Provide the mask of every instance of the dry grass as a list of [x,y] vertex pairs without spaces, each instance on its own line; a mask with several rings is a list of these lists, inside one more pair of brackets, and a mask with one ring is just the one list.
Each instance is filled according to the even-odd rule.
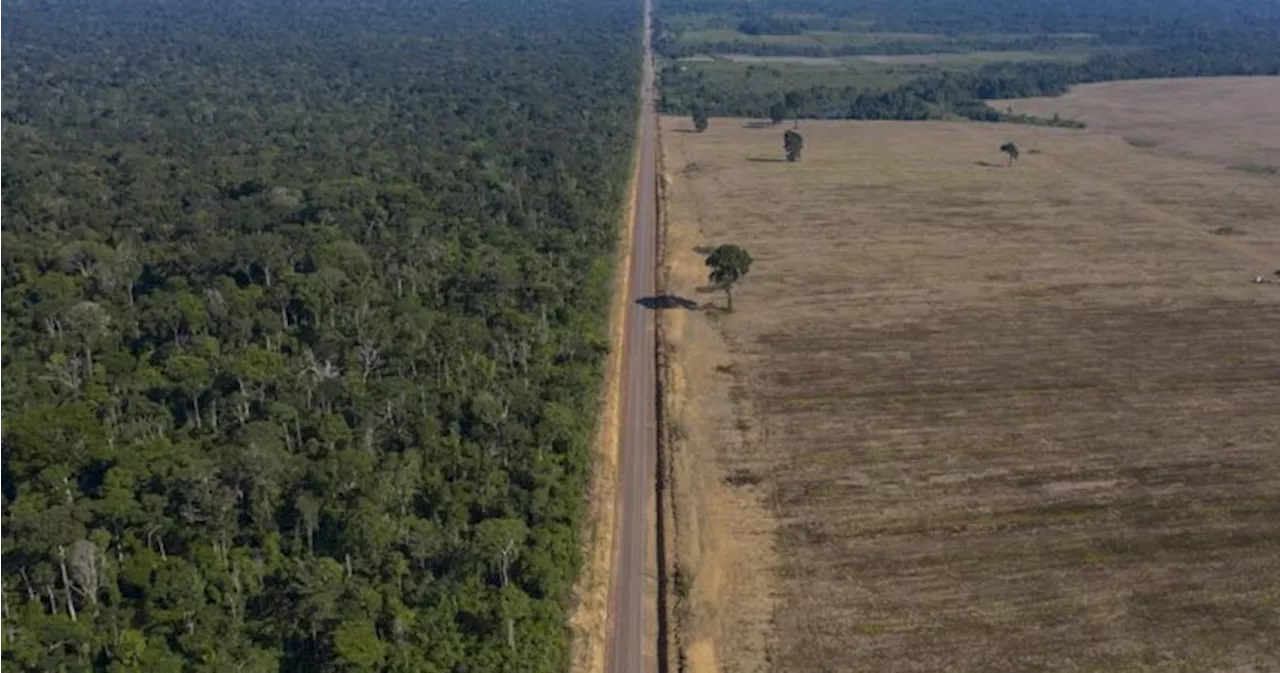
[[[672,456],[677,580],[677,625],[687,673],[718,673],[722,671],[766,671],[773,640],[772,622],[776,589],[773,576],[759,569],[776,567],[776,525],[767,507],[765,486],[745,483],[723,468],[730,456],[740,472],[749,464],[764,466],[761,427],[750,420],[754,415],[742,389],[749,379],[736,367],[721,334],[708,322],[685,310],[666,310],[663,317],[670,372],[667,381],[668,420],[674,425]],[[673,286],[695,285],[706,276],[700,259],[688,252],[701,242],[692,231],[682,230],[670,232],[668,267]]]
[[1047,117],[1057,113],[1064,118],[1076,118],[1086,122],[1091,129],[1124,137],[1137,147],[1169,155],[1205,160],[1224,165],[1249,165],[1280,168],[1280,115],[1271,112],[1280,107],[1280,77],[1222,77],[1100,83],[1078,86],[1062,97],[992,102],[1001,110],[1010,105],[1017,111]]
[[[757,260],[728,317],[687,311],[676,354],[690,369],[685,475],[717,474],[714,486],[686,494],[703,513],[699,567],[714,594],[691,602],[693,624],[727,671],[1259,671],[1280,669],[1280,288],[1248,282],[1280,266],[1280,194],[1272,178],[1136,148],[1112,132],[934,123],[805,122],[806,154],[799,165],[757,160],[781,157],[781,130],[744,128],[741,120],[713,120],[706,134],[664,133],[670,188],[673,291],[704,302],[724,299],[696,293],[703,276],[692,246],[730,241],[744,245]],[[1019,166],[1004,169],[997,147],[1010,139],[1025,149]],[[1170,136],[1162,142],[1195,148],[1195,137]],[[743,637],[766,644],[742,655]]]

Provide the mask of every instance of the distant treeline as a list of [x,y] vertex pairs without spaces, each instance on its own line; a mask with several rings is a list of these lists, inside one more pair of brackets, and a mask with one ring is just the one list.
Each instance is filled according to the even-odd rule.
[[[1172,77],[1280,74],[1280,52],[1271,36],[1237,31],[1229,34],[1203,33],[1147,49],[1118,51],[1099,55],[1082,64],[1049,62],[993,63],[969,72],[946,72],[923,76],[890,91],[858,91],[851,87],[839,88],[816,86],[784,97],[792,102],[788,115],[811,118],[927,120],[959,117],[987,121],[1027,121],[1023,118],[1008,119],[984,100],[1061,95],[1072,85],[1092,82]],[[769,109],[785,99],[781,94],[732,89],[729,84],[706,77],[701,71],[676,65],[665,68],[662,74],[663,110],[670,113],[683,113],[695,101],[716,116],[767,116]]]
[[[859,0],[856,4],[845,0],[770,0],[767,14],[787,21],[800,19],[808,30],[829,29],[830,21],[862,21],[870,31],[914,32],[946,35],[1087,33],[1103,37],[1109,42],[1146,42],[1181,31],[1211,31],[1270,26],[1272,32],[1280,19],[1280,4],[1272,0],[1219,0],[1215,2],[1188,0],[994,0],[978,3],[967,0]],[[741,16],[742,0],[663,0],[660,9],[663,16],[723,14]],[[774,25],[764,22],[760,34],[774,33]]]

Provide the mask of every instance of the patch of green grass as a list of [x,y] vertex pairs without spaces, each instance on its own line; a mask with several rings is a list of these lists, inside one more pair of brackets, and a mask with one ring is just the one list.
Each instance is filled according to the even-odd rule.
[[884,624],[876,623],[860,623],[857,627],[857,631],[860,635],[871,636],[879,635],[889,630]]
[[1082,63],[1092,56],[1095,52],[1084,48],[1067,50],[1053,51],[994,51],[988,50],[950,53],[887,55],[868,55],[855,58],[880,64],[888,64],[932,66],[948,69],[978,67],[992,63],[1003,62],[1042,62],[1047,61],[1067,63]]
[[905,42],[920,42],[932,40],[949,41],[946,36],[934,34],[849,31],[810,31],[793,35],[748,35],[738,32],[735,27],[711,27],[707,28],[687,30],[680,35],[679,42],[690,45],[736,43],[748,45],[825,46],[829,47],[850,46],[869,46],[886,43]]
[[852,45],[857,46],[868,46],[885,43],[908,42],[920,42],[934,40],[944,40],[949,39],[944,36],[936,34],[920,33],[864,32],[813,31],[808,34],[821,43],[830,46]]
[[825,86],[837,89],[852,87],[858,90],[888,90],[929,72],[929,68],[918,66],[887,66],[871,63],[840,62],[833,65],[793,62],[744,63],[723,59],[714,59],[709,61],[682,62],[685,67],[701,71],[711,87],[718,90],[735,89],[759,93],[782,93],[793,90],[802,90],[817,86]]
[[[778,52],[792,51],[796,55],[879,53],[928,56],[930,52],[991,54],[989,60],[1010,60],[998,55],[1002,52],[1018,53],[1021,59],[1028,60],[1028,45],[1039,40],[1049,40],[1051,54],[1061,51],[1087,53],[1090,35],[1078,34],[1037,35],[1005,33],[988,33],[957,35],[933,33],[872,31],[868,22],[852,20],[834,20],[798,15],[794,17],[810,21],[810,29],[797,34],[770,34],[750,35],[739,32],[737,19],[724,15],[683,15],[671,24],[677,35],[677,43],[693,48],[706,47],[708,51],[730,48],[736,45],[745,52],[763,49]],[[1046,43],[1040,41],[1038,49],[1046,47]]]
[[759,93],[782,93],[819,86],[841,89],[851,87],[859,91],[883,91],[892,89],[919,77],[941,71],[963,72],[995,61],[1056,60],[1067,62],[1087,58],[1086,54],[1079,52],[1038,53],[1032,52],[977,52],[970,54],[946,54],[943,58],[905,59],[866,57],[824,58],[749,56],[700,56],[680,61],[683,67],[700,71],[710,87],[719,90],[734,89]]

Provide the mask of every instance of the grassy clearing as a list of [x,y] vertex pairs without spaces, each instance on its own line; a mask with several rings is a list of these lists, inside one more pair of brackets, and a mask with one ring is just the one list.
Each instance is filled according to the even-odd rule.
[[855,57],[862,60],[884,65],[925,65],[943,69],[976,67],[998,62],[1025,62],[1046,61],[1066,63],[1082,63],[1096,52],[1080,49],[1079,50],[1038,52],[1032,51],[972,51],[960,53],[870,55]]
[[756,59],[752,57],[736,57],[732,59],[720,57],[707,61],[683,61],[682,66],[703,72],[706,78],[749,91],[777,93],[780,98],[786,91],[807,89],[814,86],[825,86],[839,89],[850,87],[860,90],[888,90],[930,71],[930,67],[914,65],[889,66],[851,59],[836,60],[824,63],[816,59],[799,60],[795,57],[776,59]]
[[980,51],[960,53],[835,57],[763,56],[736,54],[704,55],[680,59],[683,67],[699,71],[719,89],[732,87],[755,92],[783,94],[791,90],[802,90],[815,86],[824,86],[840,89],[851,87],[857,90],[888,90],[925,75],[942,71],[966,71],[996,62],[1054,61],[1067,63],[1081,62],[1089,57],[1090,52],[1083,50],[1050,52],[1010,51]]
[[[691,395],[709,401],[691,421],[689,450],[714,464],[724,493],[752,496],[769,507],[778,556],[743,560],[723,553],[716,588],[734,606],[708,610],[704,634],[773,633],[778,649],[726,662],[721,648],[723,670],[809,670],[1156,671],[1271,670],[1280,662],[1280,531],[1280,340],[1280,288],[1249,283],[1255,272],[1280,268],[1280,197],[1271,181],[1195,158],[1201,135],[1166,135],[1155,150],[1132,147],[1117,133],[934,123],[804,122],[805,161],[781,163],[780,132],[714,118],[706,134],[665,133],[672,240],[683,230],[688,244],[672,250],[674,292],[707,303],[723,299],[696,292],[703,282],[694,245],[742,243],[758,261],[734,298],[740,312],[711,322],[703,312],[680,313],[690,325],[685,362],[711,369]],[[769,528],[745,515],[709,519],[728,550]],[[1008,139],[1028,150],[1015,168],[1005,168],[997,147]],[[776,596],[774,619],[763,628],[754,616]],[[1274,116],[1274,108],[1241,112],[1241,117]],[[732,441],[745,419],[751,441]]]
[[746,45],[831,46],[868,46],[886,43],[925,41],[945,39],[945,36],[923,33],[864,32],[850,31],[809,31],[795,35],[745,35],[732,28],[711,28],[700,30],[691,30],[681,34],[680,42],[687,44],[703,44],[740,43]]

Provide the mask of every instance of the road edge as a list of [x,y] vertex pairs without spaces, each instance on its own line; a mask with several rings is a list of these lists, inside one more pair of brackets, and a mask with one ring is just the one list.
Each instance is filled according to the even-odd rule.
[[[669,420],[670,402],[666,393],[671,375],[665,311],[656,311],[655,320],[656,435],[655,514],[657,570],[657,673],[683,673],[685,665],[676,612],[678,601],[679,570],[675,544],[676,504],[674,493],[675,474],[671,453],[675,446],[672,435],[673,428]],[[667,262],[668,235],[666,158],[662,134],[661,116],[656,119],[655,149],[656,233],[655,259],[656,271],[656,294],[666,296],[670,285],[670,268]]]
[[574,605],[570,619],[571,640],[570,672],[575,673],[604,673],[607,641],[612,613],[610,608],[612,579],[616,565],[617,489],[622,420],[621,405],[625,332],[630,286],[636,203],[638,199],[642,135],[640,131],[645,112],[642,91],[637,91],[638,100],[635,142],[632,149],[632,166],[615,254],[609,315],[609,350],[600,387],[600,403],[595,432],[592,440],[591,465],[586,495],[587,507],[581,551],[583,560],[580,576],[574,590]]

